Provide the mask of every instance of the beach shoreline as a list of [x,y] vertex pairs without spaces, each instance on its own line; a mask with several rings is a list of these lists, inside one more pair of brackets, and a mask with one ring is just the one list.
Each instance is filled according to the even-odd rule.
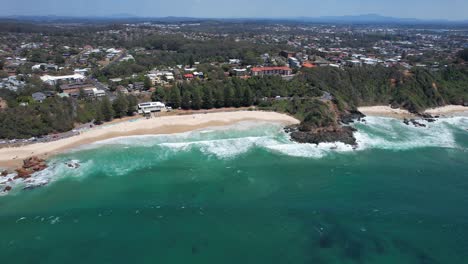
[[[389,117],[394,118],[401,119],[405,119],[418,118],[418,116],[404,109],[394,109],[389,106],[380,105],[382,106],[359,107],[358,110],[367,116]],[[424,114],[429,114],[433,116],[445,117],[462,116],[468,116],[468,107],[457,105],[446,105],[448,106],[439,107],[425,110]]]
[[297,119],[288,115],[274,112],[254,111],[239,111],[235,112],[200,113],[189,115],[178,115],[158,117],[149,119],[133,119],[120,122],[101,125],[80,133],[79,135],[55,141],[43,143],[38,143],[16,147],[0,148],[0,169],[13,170],[22,166],[23,160],[32,156],[36,156],[43,159],[48,159],[56,155],[78,147],[100,141],[119,137],[145,135],[172,134],[192,131],[210,127],[226,126],[245,121],[259,121],[277,123],[284,125],[290,125],[300,123]]

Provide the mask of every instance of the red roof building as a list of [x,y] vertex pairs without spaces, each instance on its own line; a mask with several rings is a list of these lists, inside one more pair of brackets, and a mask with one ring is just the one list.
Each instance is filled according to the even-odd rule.
[[304,68],[313,68],[317,67],[316,65],[311,63],[312,62],[304,62],[302,66]]
[[184,78],[189,79],[193,79],[194,77],[194,75],[190,73],[189,74],[185,74],[184,77]]

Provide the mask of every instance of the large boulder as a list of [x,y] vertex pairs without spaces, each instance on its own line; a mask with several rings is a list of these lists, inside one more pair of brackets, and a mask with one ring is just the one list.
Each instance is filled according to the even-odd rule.
[[325,143],[344,142],[343,143],[355,146],[357,145],[356,139],[353,134],[357,129],[347,126],[342,127],[335,127],[306,132],[300,131],[291,132],[291,138],[295,141],[301,143],[310,143],[314,144]]
[[346,112],[341,115],[340,120],[343,124],[350,124],[357,120],[358,121],[362,120],[361,119],[366,117],[364,114],[357,110],[349,110],[351,111]]
[[29,158],[23,161],[23,168],[29,169],[30,168],[36,167],[36,166],[45,164],[45,160],[38,158],[40,157],[34,156]]
[[15,179],[20,178],[25,179],[30,178],[32,173],[33,173],[32,171],[25,168],[18,168],[20,169],[16,169],[17,175],[15,178]]

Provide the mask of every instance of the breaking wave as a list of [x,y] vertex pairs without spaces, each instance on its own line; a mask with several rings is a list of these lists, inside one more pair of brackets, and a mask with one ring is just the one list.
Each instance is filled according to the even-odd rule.
[[154,135],[125,137],[106,140],[87,146],[87,148],[98,148],[104,145],[128,148],[141,147],[158,153],[158,157],[162,158],[181,153],[197,150],[206,155],[222,159],[232,158],[246,153],[255,148],[260,148],[272,152],[296,157],[319,158],[336,153],[358,152],[367,149],[382,149],[403,150],[427,147],[459,148],[456,137],[456,133],[467,133],[468,125],[468,117],[461,117],[443,118],[435,122],[419,121],[427,127],[417,127],[410,125],[406,125],[400,120],[381,117],[367,117],[364,122],[359,122],[353,125],[358,131],[354,133],[358,143],[358,148],[341,143],[301,144],[290,141],[288,134],[283,131],[282,127],[276,124],[252,122],[243,122],[232,126],[213,128],[172,135]]

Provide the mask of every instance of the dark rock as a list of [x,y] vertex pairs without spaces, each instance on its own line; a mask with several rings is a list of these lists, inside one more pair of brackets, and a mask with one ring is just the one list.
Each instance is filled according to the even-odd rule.
[[346,113],[341,116],[340,121],[345,124],[350,124],[354,122],[355,120],[360,121],[361,119],[366,117],[364,114],[356,110],[352,110]]
[[414,119],[410,119],[409,121],[416,127],[426,127],[426,125],[421,123],[420,123]]
[[419,117],[420,115],[420,117],[428,122],[432,122],[431,123],[436,121],[436,118],[440,118],[438,117],[439,116],[435,117],[431,115],[426,113],[421,113],[423,114],[418,114]]
[[24,160],[23,163],[23,168],[27,169],[37,167],[43,167],[45,164],[45,160],[38,158],[40,157],[34,156]]
[[407,118],[404,118],[403,123],[407,125],[411,124],[410,123],[410,119],[409,121]]
[[284,129],[285,132],[288,133],[297,132],[298,130],[298,126],[296,125],[292,125],[290,126],[286,126]]
[[296,131],[291,133],[291,138],[295,141],[301,143],[308,143],[317,144],[327,142],[327,143],[340,142],[351,145],[357,145],[356,138],[355,140],[353,133],[357,130],[351,127],[346,126],[344,127],[335,127],[306,132],[300,131]]
[[12,187],[10,186],[6,186],[3,191],[6,192],[8,192],[12,190]]
[[20,178],[25,179],[30,178],[33,173],[36,172],[41,171],[48,167],[45,161],[36,156],[34,156],[27,159],[23,160],[23,166],[20,168],[16,170],[17,174],[18,175],[13,178],[16,179]]
[[5,170],[1,172],[1,176],[5,177],[6,176],[8,175],[8,171],[6,170]]
[[26,179],[31,177],[32,171],[28,170],[24,168],[20,168],[16,170],[17,174],[18,175],[14,177],[14,179],[23,178],[21,179]]
[[433,118],[433,116],[429,114],[425,113],[420,113],[417,115],[424,119],[428,119]]

